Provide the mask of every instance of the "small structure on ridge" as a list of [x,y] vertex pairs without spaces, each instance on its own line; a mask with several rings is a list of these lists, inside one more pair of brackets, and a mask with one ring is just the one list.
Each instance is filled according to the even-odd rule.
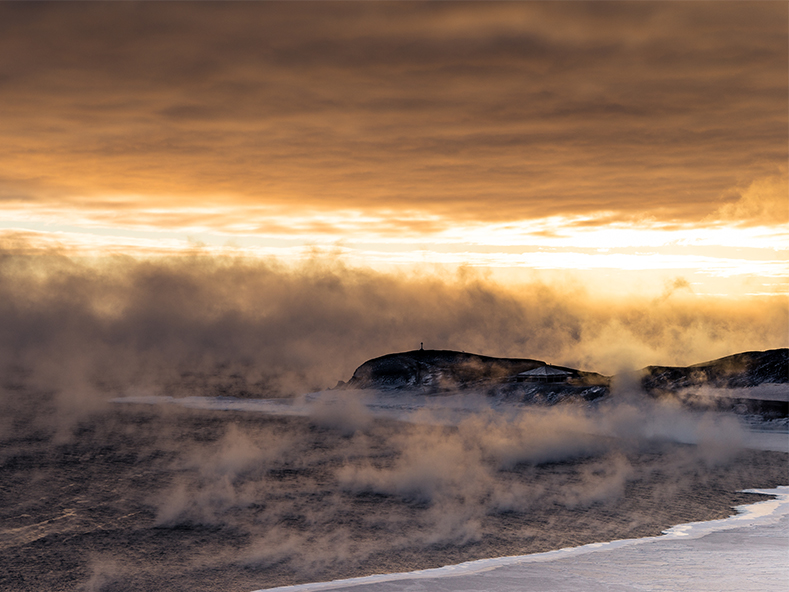
[[564,382],[570,377],[570,373],[564,370],[547,365],[544,365],[525,372],[518,373],[517,377],[518,381],[531,382],[548,382],[552,383],[559,382]]

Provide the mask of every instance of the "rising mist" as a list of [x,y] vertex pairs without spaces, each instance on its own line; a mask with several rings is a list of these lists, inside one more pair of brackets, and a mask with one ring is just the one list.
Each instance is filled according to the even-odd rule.
[[[743,428],[732,418],[696,414],[645,398],[634,385],[617,384],[609,400],[587,407],[573,405],[495,410],[482,400],[475,412],[452,423],[428,409],[401,419],[373,416],[354,391],[336,391],[310,401],[306,417],[188,409],[177,404],[183,396],[290,397],[333,385],[369,357],[426,344],[490,354],[531,357],[608,373],[627,363],[699,361],[736,350],[784,345],[787,310],[773,300],[737,302],[709,299],[601,303],[578,288],[540,284],[501,287],[471,273],[457,275],[381,274],[317,258],[294,268],[277,262],[202,256],[147,260],[120,258],[84,261],[56,253],[34,257],[6,252],[0,259],[0,354],[2,381],[3,550],[7,558],[0,585],[17,589],[88,590],[242,590],[367,573],[428,567],[480,557],[532,552],[593,541],[653,534],[677,522],[727,516],[731,505],[745,501],[737,489],[777,485],[786,481],[785,454],[750,451],[739,446]],[[113,404],[114,397],[140,395],[173,395],[166,405]]]

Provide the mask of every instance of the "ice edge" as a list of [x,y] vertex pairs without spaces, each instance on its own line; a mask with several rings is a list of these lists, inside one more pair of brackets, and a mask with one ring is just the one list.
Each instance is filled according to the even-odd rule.
[[606,551],[625,546],[677,539],[686,540],[700,538],[714,532],[737,528],[770,524],[789,514],[789,486],[780,486],[774,489],[746,489],[741,492],[770,495],[775,499],[735,506],[736,514],[727,518],[709,521],[680,524],[667,529],[659,536],[594,543],[533,554],[476,560],[442,567],[406,572],[374,575],[348,579],[261,589],[253,592],[298,592],[330,590],[342,587],[354,587],[360,585],[405,580],[441,577],[453,577],[480,573],[511,565],[549,561],[594,552]]

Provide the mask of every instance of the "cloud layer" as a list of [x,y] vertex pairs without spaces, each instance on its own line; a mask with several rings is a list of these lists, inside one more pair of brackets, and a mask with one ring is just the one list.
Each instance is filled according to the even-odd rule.
[[256,3],[198,5],[127,3],[107,5],[7,4],[0,9],[0,197],[7,206],[82,223],[142,225],[174,227],[241,225],[260,232],[272,231],[267,216],[347,210],[400,218],[400,229],[433,215],[432,227],[442,228],[454,221],[508,221],[556,215],[602,215],[624,221],[647,215],[663,220],[699,221],[725,206],[724,217],[765,219],[758,191],[787,161],[787,6],[782,3],[597,3],[310,4]]

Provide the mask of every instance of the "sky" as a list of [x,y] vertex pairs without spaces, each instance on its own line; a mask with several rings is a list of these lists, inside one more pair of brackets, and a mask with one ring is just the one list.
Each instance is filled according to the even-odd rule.
[[[694,363],[716,354],[786,345],[789,235],[789,6],[784,2],[143,3],[118,3],[1,3],[0,8],[0,240],[6,289],[24,310],[72,301],[100,316],[142,305],[121,294],[123,285],[144,293],[145,279],[169,274],[172,285],[194,281],[198,315],[209,296],[222,310],[283,310],[288,299],[279,288],[248,295],[275,268],[279,285],[307,285],[324,307],[331,281],[346,289],[348,310],[422,319],[422,333],[415,325],[360,351],[382,353],[425,340],[435,345],[484,348],[486,353],[539,355],[541,347],[566,362],[599,363],[622,327],[640,340],[632,349],[637,362]],[[582,316],[595,327],[581,337],[568,328],[564,344],[587,343],[584,353],[508,334],[503,319],[517,300],[517,320],[543,310],[540,327],[570,324]],[[460,339],[424,294],[440,294],[452,314],[493,303],[490,319],[479,310],[474,337]],[[233,280],[248,301],[204,285],[223,274],[221,260],[245,278]],[[643,324],[660,304],[671,318],[660,344]],[[24,340],[31,327],[23,324],[9,345]],[[274,292],[268,304],[254,305],[254,298]],[[18,286],[33,286],[28,304]]]
[[[16,471],[7,512],[20,536],[100,537],[77,551],[66,543],[49,554],[14,546],[19,574],[38,573],[29,560],[57,556],[60,578],[90,577],[85,588],[160,588],[192,572],[195,590],[252,568],[310,581],[326,565],[392,564],[392,548],[437,553],[491,535],[515,537],[512,516],[531,512],[552,547],[575,540],[640,536],[645,525],[700,519],[730,503],[723,494],[785,475],[785,463],[766,453],[737,451],[740,430],[732,418],[698,418],[638,395],[632,371],[652,364],[686,366],[741,352],[789,347],[789,5],[785,2],[0,2],[0,442],[0,463]],[[523,358],[614,376],[611,396],[589,417],[570,405],[500,418],[482,412],[457,426],[372,420],[353,390],[306,397],[350,379],[355,369],[376,356],[416,349],[423,347]],[[152,396],[313,400],[309,417],[288,419],[115,405],[118,397]],[[700,446],[662,447],[690,431]]]

